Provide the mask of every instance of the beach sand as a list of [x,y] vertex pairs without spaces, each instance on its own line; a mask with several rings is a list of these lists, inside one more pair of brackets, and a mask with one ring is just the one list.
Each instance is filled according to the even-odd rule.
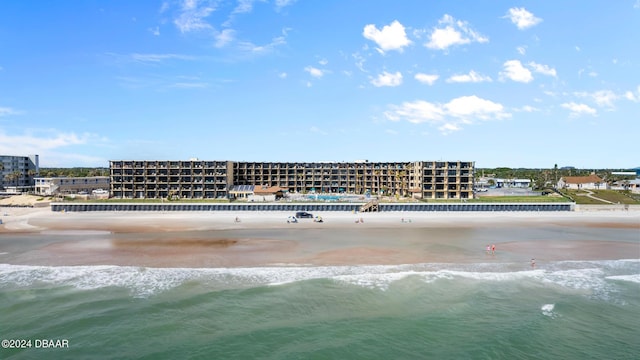
[[[120,265],[156,267],[237,267],[246,266],[392,264],[507,261],[528,262],[534,256],[539,264],[548,261],[640,258],[640,211],[562,212],[514,212],[468,213],[464,212],[378,213],[318,212],[325,222],[317,223],[310,219],[302,219],[296,224],[287,223],[288,212],[53,212],[48,208],[3,208],[0,212],[3,223],[0,227],[0,263],[39,265]],[[488,255],[484,251],[487,241],[497,241],[497,253]]]

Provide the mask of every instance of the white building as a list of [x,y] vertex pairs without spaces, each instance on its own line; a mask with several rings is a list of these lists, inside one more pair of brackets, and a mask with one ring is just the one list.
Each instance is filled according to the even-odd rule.
[[608,184],[602,179],[594,174],[587,176],[572,176],[562,177],[558,182],[557,187],[560,188],[574,189],[603,190],[608,189]]
[[95,190],[103,190],[108,193],[107,189],[109,189],[109,176],[95,176],[93,177],[58,177],[36,178],[35,181],[35,193],[41,195],[47,196],[56,195],[79,194],[95,194],[100,192]]
[[531,180],[529,179],[502,179],[496,178],[495,181],[497,187],[502,188],[506,187],[509,188],[527,188],[531,187]]

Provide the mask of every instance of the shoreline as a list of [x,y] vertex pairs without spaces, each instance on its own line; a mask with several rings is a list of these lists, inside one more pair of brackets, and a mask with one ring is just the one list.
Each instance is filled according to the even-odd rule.
[[[521,263],[527,265],[533,256],[540,263],[567,260],[614,260],[640,257],[640,222],[640,211],[619,212],[431,212],[425,213],[391,212],[376,213],[316,212],[324,221],[318,224],[311,219],[299,219],[299,223],[287,223],[288,212],[76,212],[55,212],[41,208],[0,208],[3,223],[0,227],[0,263],[20,265],[48,265],[52,266],[101,265],[188,268],[253,267],[287,264],[302,266],[387,265],[430,263]],[[486,255],[484,249],[487,241],[495,241],[498,247],[497,256]],[[583,235],[566,237],[575,231]]]

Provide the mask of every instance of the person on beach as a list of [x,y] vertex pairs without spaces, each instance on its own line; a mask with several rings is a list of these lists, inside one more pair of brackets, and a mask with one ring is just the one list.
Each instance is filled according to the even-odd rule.
[[487,244],[486,247],[486,254],[490,254],[491,249],[490,245]]
[[496,247],[495,244],[492,244],[491,249],[491,253],[494,254],[495,254]]
[[531,261],[531,267],[534,268],[535,268],[536,263],[535,262],[535,258],[532,258]]

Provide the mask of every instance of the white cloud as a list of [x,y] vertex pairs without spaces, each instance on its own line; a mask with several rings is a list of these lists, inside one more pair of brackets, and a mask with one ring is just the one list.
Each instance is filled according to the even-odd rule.
[[418,73],[415,75],[415,79],[422,83],[428,84],[429,85],[433,85],[435,82],[439,77],[438,75],[432,74]]
[[446,123],[438,127],[438,130],[445,135],[458,131],[462,129],[458,124],[452,123]]
[[455,98],[445,104],[432,103],[421,100],[410,102],[405,102],[400,105],[391,105],[389,111],[385,112],[385,117],[391,121],[398,121],[405,120],[412,123],[425,123],[437,127],[442,133],[446,134],[456,131],[461,130],[463,125],[467,125],[486,120],[510,118],[511,114],[505,112],[503,105],[473,95]]
[[619,99],[619,96],[610,90],[601,90],[594,92],[590,93],[586,92],[580,92],[574,93],[574,96],[591,98],[599,107],[604,107],[613,108],[615,107],[614,102]]
[[464,96],[452,100],[443,106],[449,115],[467,120],[471,118],[477,118],[483,120],[488,120],[493,118],[497,119],[501,119],[511,116],[506,113],[505,114],[503,105],[487,100],[474,96]]
[[185,89],[205,88],[209,86],[209,84],[201,82],[177,82],[170,85],[168,86],[172,88]]
[[364,65],[366,61],[367,60],[358,53],[353,53],[352,56],[355,60],[355,65],[359,70],[363,72],[368,72],[364,69]]
[[234,14],[251,12],[253,8],[253,4],[255,0],[237,0],[238,3],[236,7],[233,11]]
[[288,74],[285,72],[280,72],[282,73],[278,74],[278,77],[282,79],[283,79],[287,78]]
[[[635,102],[639,102],[640,100],[640,86],[638,86],[638,87],[635,94],[633,91],[629,91],[625,92],[625,98],[631,101]],[[1,114],[1,109],[0,112]]]
[[526,46],[518,46],[516,49],[519,54],[521,55],[525,55],[526,53]]
[[320,69],[310,66],[308,66],[303,69],[307,72],[312,76],[316,78],[320,78],[324,76],[324,71]]
[[297,1],[295,0],[276,0],[275,2],[276,6],[278,9],[291,5]]
[[490,77],[479,74],[472,70],[467,74],[454,75],[447,79],[446,82],[451,83],[464,83],[471,82],[475,83],[482,82],[491,82],[492,80]]
[[430,49],[443,50],[447,50],[450,46],[466,44],[473,42],[477,42],[481,43],[488,42],[488,38],[476,32],[468,26],[467,22],[453,19],[450,15],[445,14],[441,20],[439,20],[439,27],[434,28],[434,29],[429,36],[429,42],[424,45]]
[[195,59],[193,56],[177,54],[142,54],[134,53],[129,56],[135,61],[143,63],[159,63],[165,60],[173,60],[171,59],[180,60],[191,60]]
[[634,3],[633,8],[640,9],[640,0],[636,0],[635,5]]
[[578,117],[582,115],[596,115],[597,111],[594,109],[585,104],[579,104],[572,102],[568,103],[565,103],[561,104],[562,107],[568,109],[570,112],[570,116],[573,117]]
[[542,19],[536,17],[531,13],[524,8],[510,8],[506,16],[504,16],[508,18],[516,25],[518,29],[523,30],[536,25],[542,21]]
[[519,60],[510,60],[503,63],[504,70],[500,74],[501,78],[507,78],[513,81],[527,83],[532,81],[533,77],[530,70],[524,67]]
[[207,29],[211,29],[213,27],[204,20],[216,9],[212,1],[187,0],[183,0],[181,4],[179,16],[174,21],[174,23],[179,30],[183,33]]
[[319,64],[324,66],[328,64],[328,60],[324,59],[322,59],[318,61]]
[[21,112],[11,108],[7,107],[0,107],[0,117],[14,115],[20,114]]
[[240,42],[238,45],[241,50],[249,53],[258,55],[263,54],[269,53],[275,50],[279,46],[285,45],[286,41],[285,36],[281,36],[273,38],[271,42],[265,45],[256,45],[250,42]]
[[537,108],[533,107],[529,105],[526,105],[524,106],[517,111],[528,112],[534,112],[541,111]]
[[446,114],[441,105],[421,100],[418,100],[413,102],[405,102],[399,106],[391,106],[392,110],[385,113],[385,115],[389,120],[394,121],[406,120],[412,123],[425,123],[423,122],[436,123],[441,122],[444,118]]
[[379,51],[383,53],[390,50],[396,50],[402,52],[404,47],[408,46],[412,42],[407,38],[404,26],[395,19],[390,25],[383,26],[381,30],[378,30],[375,25],[369,24],[364,27],[363,36],[367,39],[374,41],[378,46]]
[[551,68],[547,65],[540,64],[533,62],[529,62],[529,64],[528,64],[535,72],[550,76],[556,77],[557,75],[555,68]]
[[402,74],[399,72],[393,73],[389,73],[385,71],[383,73],[378,75],[378,77],[370,81],[376,87],[388,86],[392,87],[399,86],[402,82]]
[[610,108],[614,107],[614,102],[620,97],[610,90],[600,90],[602,91],[597,91],[592,94],[592,97],[598,106],[605,107],[610,107]]
[[218,48],[224,47],[225,46],[233,41],[235,36],[235,31],[232,29],[225,29],[215,35],[215,42],[214,46]]
[[[0,153],[7,154],[39,154],[44,161],[43,156],[49,156],[57,150],[61,150],[64,148],[77,145],[96,144],[104,143],[106,139],[100,137],[95,134],[86,133],[78,134],[71,132],[61,132],[56,130],[36,131],[27,131],[22,134],[15,135],[6,133],[0,128]],[[77,158],[95,159],[88,156],[77,156]]]
[[314,133],[322,135],[327,135],[328,133],[315,126],[312,126],[310,129],[311,132]]
[[160,30],[158,26],[157,26],[153,28],[149,28],[148,30],[155,36],[159,36],[160,34]]
[[107,159],[87,154],[87,150],[80,147],[89,145],[92,150],[97,146],[104,146],[108,144],[108,139],[89,133],[77,134],[73,132],[63,132],[56,130],[28,130],[21,134],[8,134],[2,129],[0,129],[0,154],[13,154],[17,155],[32,154],[36,154],[40,156],[40,166],[53,167],[86,166],[96,167],[99,166],[108,166],[109,163]]

